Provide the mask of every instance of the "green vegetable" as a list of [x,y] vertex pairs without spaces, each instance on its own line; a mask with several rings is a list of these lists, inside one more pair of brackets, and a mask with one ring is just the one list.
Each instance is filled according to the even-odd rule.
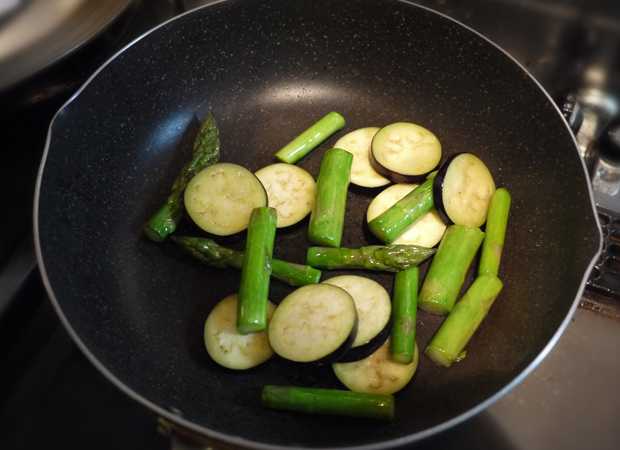
[[237,316],[237,329],[240,334],[247,334],[265,330],[267,321],[267,311],[270,275],[272,271],[271,261],[276,230],[277,214],[275,208],[265,207],[260,207],[253,210],[250,219],[247,236],[246,248],[243,262],[239,294]]
[[430,313],[440,315],[446,315],[452,310],[464,281],[466,274],[477,251],[484,237],[484,233],[478,228],[461,225],[451,225],[447,229],[427,273],[418,298],[418,307]]
[[463,350],[457,357],[454,361],[455,362],[459,362],[465,359],[466,355],[467,355],[467,351],[465,350]]
[[[172,236],[171,239],[186,253],[204,264],[214,268],[226,268],[228,267],[241,270],[245,253],[221,246],[211,239],[198,237],[180,237]],[[271,259],[272,270],[271,277],[290,286],[302,286],[310,284],[315,284],[319,282],[322,274],[320,270],[311,267],[307,265],[302,265],[291,263],[277,259]]]
[[462,352],[472,336],[488,313],[490,308],[502,289],[503,284],[495,275],[484,274],[477,277],[462,298],[458,301],[433,338],[424,352],[434,363],[448,367],[455,361],[463,358]]
[[393,205],[386,211],[369,222],[369,228],[374,235],[387,244],[391,244],[410,226],[426,213],[433,208],[433,184],[435,176],[437,172],[432,172],[423,183]]
[[155,242],[163,242],[168,235],[173,233],[182,219],[184,212],[184,192],[187,185],[194,175],[206,167],[217,162],[220,156],[220,147],[219,132],[215,118],[210,111],[198,132],[194,145],[192,157],[181,170],[171,189],[171,193],[166,202],[142,227],[148,238]]
[[340,269],[355,268],[395,272],[402,270],[406,270],[419,264],[435,253],[435,249],[412,245],[393,245],[383,246],[375,245],[373,246],[365,246],[358,249],[319,247],[310,247],[307,252],[307,264],[313,267],[320,267],[330,269]]
[[311,414],[323,414],[341,416],[347,416],[387,420],[393,419],[394,413],[394,399],[393,395],[363,393],[341,390],[323,389],[268,385],[264,387],[262,394],[262,404],[267,407],[277,409],[289,410]]
[[395,273],[392,313],[391,356],[394,361],[403,364],[408,364],[413,361],[415,346],[416,318],[417,312],[417,302],[419,271],[417,266],[406,270]]
[[354,155],[342,149],[332,148],[325,153],[317,181],[316,197],[311,214],[308,230],[308,240],[314,244],[331,247],[339,247],[342,238],[347,194],[350,177],[350,170]]
[[511,196],[507,190],[503,188],[499,188],[492,195],[490,202],[485,232],[485,237],[482,246],[478,274],[489,274],[497,276],[504,243],[511,200]]
[[334,133],[344,127],[345,121],[343,117],[336,112],[331,112],[325,116],[301,134],[279,151],[275,155],[277,159],[285,163],[294,164],[310,152]]

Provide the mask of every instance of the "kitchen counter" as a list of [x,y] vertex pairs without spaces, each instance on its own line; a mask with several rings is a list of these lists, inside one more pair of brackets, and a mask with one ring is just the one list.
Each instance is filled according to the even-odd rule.
[[575,450],[579,449],[608,450],[617,449],[620,445],[620,429],[618,422],[620,411],[620,320],[582,307],[577,310],[570,324],[554,348],[535,370],[520,384],[489,408],[487,413],[505,433],[513,448],[527,450],[552,449]]

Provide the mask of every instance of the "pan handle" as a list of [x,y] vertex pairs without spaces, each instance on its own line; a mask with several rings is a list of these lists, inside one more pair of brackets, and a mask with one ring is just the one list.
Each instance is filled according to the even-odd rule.
[[171,438],[171,450],[240,450],[241,448],[203,435],[180,425],[164,418],[158,418],[158,432]]
[[171,450],[215,450],[211,447],[205,447],[200,444],[198,444],[188,441],[185,439],[180,437],[173,434],[171,437]]

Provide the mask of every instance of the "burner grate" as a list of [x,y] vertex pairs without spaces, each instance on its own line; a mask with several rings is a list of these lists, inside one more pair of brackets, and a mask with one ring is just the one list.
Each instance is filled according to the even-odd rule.
[[586,285],[587,289],[607,295],[616,299],[620,300],[620,215],[605,209],[599,208],[598,213],[602,229],[603,241],[602,253],[595,266]]

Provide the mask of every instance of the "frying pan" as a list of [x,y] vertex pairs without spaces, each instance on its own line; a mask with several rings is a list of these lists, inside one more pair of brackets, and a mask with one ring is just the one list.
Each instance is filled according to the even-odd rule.
[[[524,378],[549,351],[569,321],[602,243],[587,176],[571,133],[552,101],[528,73],[496,46],[473,31],[445,17],[405,1],[367,0],[294,1],[290,0],[229,0],[204,7],[170,21],[127,47],[101,68],[57,114],[51,125],[37,188],[35,219],[38,257],[43,278],[61,319],[81,349],[102,372],[122,390],[169,421],[228,445],[258,448],[385,448],[408,444],[452,426],[482,410]],[[215,303],[238,288],[239,272],[211,269],[185,257],[173,243],[153,244],[142,235],[141,225],[167,196],[172,182],[188,155],[200,121],[210,108],[216,114],[221,128],[222,161],[239,163],[254,171],[273,162],[276,150],[332,109],[344,115],[347,126],[298,164],[317,177],[323,152],[348,130],[403,121],[418,123],[438,135],[446,157],[460,151],[473,151],[489,165],[497,183],[512,192],[513,203],[500,274],[505,288],[469,345],[466,359],[448,369],[435,366],[423,356],[413,381],[396,395],[396,418],[388,423],[293,414],[261,408],[260,391],[265,384],[342,388],[329,368],[300,367],[276,358],[250,371],[236,372],[220,368],[208,356],[201,341],[204,321]],[[342,247],[357,247],[373,241],[364,228],[365,210],[377,190],[350,188]],[[274,257],[304,263],[306,223],[277,233]],[[419,312],[417,342],[423,350],[442,319]],[[277,304],[291,289],[273,281],[269,297]],[[391,291],[393,278],[388,274],[366,273]],[[243,238],[228,238],[220,243],[243,249]],[[199,234],[187,220],[177,234]],[[324,272],[324,278],[348,272]]]

